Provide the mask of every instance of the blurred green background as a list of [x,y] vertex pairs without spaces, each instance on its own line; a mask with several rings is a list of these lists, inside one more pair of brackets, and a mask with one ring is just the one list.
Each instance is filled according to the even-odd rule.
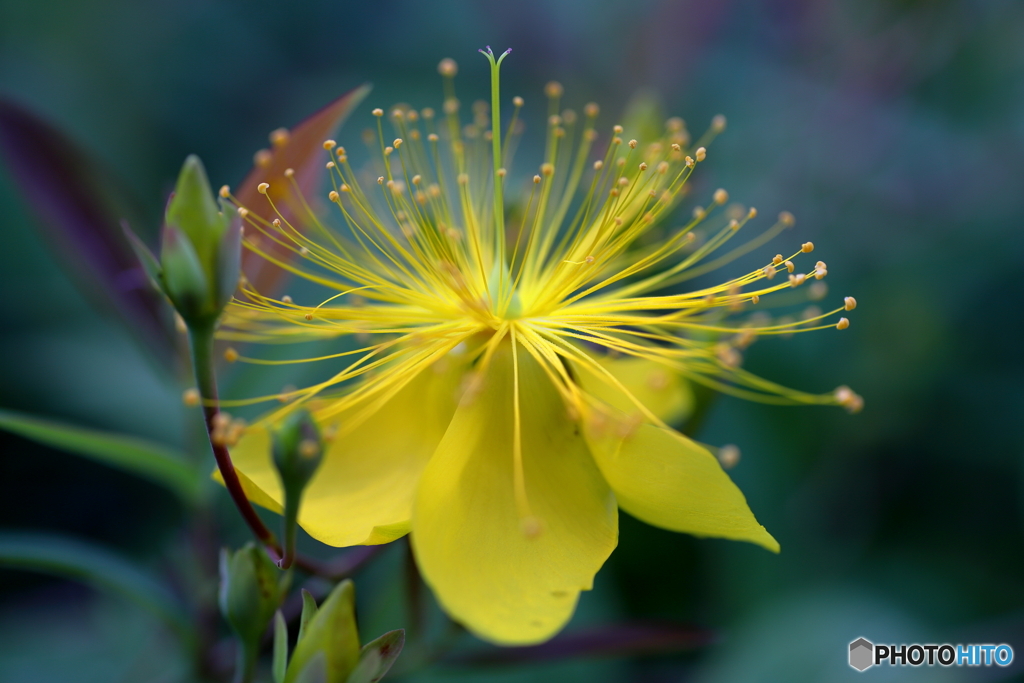
[[[859,675],[846,665],[846,645],[860,635],[876,642],[1009,642],[1024,659],[1024,368],[1020,351],[1024,278],[1024,2],[849,0],[556,2],[241,2],[237,0],[0,2],[0,94],[58,126],[120,179],[135,198],[138,230],[152,240],[180,163],[189,152],[202,156],[214,185],[239,183],[272,128],[292,124],[364,80],[376,88],[338,138],[354,143],[376,105],[438,106],[442,98],[435,64],[446,55],[459,61],[462,101],[486,97],[486,62],[475,53],[484,44],[515,49],[504,70],[504,93],[526,97],[528,122],[543,116],[542,87],[550,78],[564,82],[569,107],[599,101],[605,130],[642,87],[659,92],[667,114],[684,116],[698,134],[714,113],[726,113],[730,124],[702,167],[698,192],[721,186],[770,217],[784,208],[796,214],[797,226],[764,250],[812,239],[829,268],[831,298],[854,294],[859,302],[849,330],[758,342],[748,352],[746,368],[809,392],[849,384],[866,398],[859,416],[824,408],[779,408],[720,399],[698,435],[703,442],[739,444],[744,456],[732,473],[758,517],[783,545],[778,557],[752,546],[667,533],[622,516],[620,546],[581,603],[570,629],[640,619],[688,623],[715,632],[714,644],[679,654],[511,667],[435,666],[417,680],[745,681],[938,680],[1017,680],[1024,660],[1004,669],[875,669]],[[0,168],[0,407],[127,434],[193,450],[201,433],[196,415],[181,406],[184,370],[159,366],[69,272],[68,254],[53,250],[5,164]],[[187,681],[176,647],[133,604],[58,580],[3,569],[0,573],[0,681]],[[0,431],[0,522],[4,529],[55,531],[99,542],[160,571],[185,514],[174,497],[154,484]],[[399,626],[389,611],[404,583],[400,544],[358,582],[366,635]],[[233,544],[246,538],[221,492],[216,522]],[[534,161],[526,147],[520,171]]]

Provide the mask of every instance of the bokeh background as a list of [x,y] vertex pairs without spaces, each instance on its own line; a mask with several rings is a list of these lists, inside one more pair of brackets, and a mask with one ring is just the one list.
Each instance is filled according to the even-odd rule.
[[[698,682],[888,680],[1017,680],[1024,660],[1006,669],[873,670],[861,675],[846,667],[846,644],[861,635],[877,642],[1008,642],[1024,657],[1024,373],[1020,354],[1024,281],[1024,4],[1015,1],[847,0],[556,2],[241,2],[237,0],[73,0],[34,3],[0,0],[0,96],[28,108],[66,133],[127,189],[137,230],[153,242],[167,193],[185,154],[200,154],[215,185],[240,182],[272,128],[292,124],[364,80],[376,87],[338,139],[356,141],[374,105],[438,106],[442,98],[435,64],[446,55],[459,61],[462,101],[486,96],[486,70],[477,47],[513,48],[502,92],[526,97],[528,125],[543,116],[542,87],[551,78],[565,83],[567,105],[602,102],[601,126],[610,127],[639,90],[658,92],[666,115],[681,115],[698,134],[715,113],[726,113],[730,124],[702,167],[698,193],[720,185],[767,216],[790,209],[798,224],[771,246],[813,240],[828,266],[831,298],[854,294],[860,303],[849,330],[758,342],[747,354],[748,369],[810,392],[849,383],[867,400],[861,415],[825,408],[782,408],[716,400],[697,436],[706,443],[738,443],[744,456],[732,475],[784,550],[777,557],[750,545],[698,539],[656,530],[623,515],[619,548],[585,595],[569,632],[624,621],[655,620],[692,625],[712,641],[677,654],[531,664],[526,667],[441,664],[418,674],[417,680],[693,681]],[[0,164],[0,408],[136,435],[180,449],[197,449],[198,417],[180,405],[185,371],[161,363],[75,276],[76,257],[45,232],[7,165]],[[188,681],[179,653],[154,622],[128,601],[37,574],[0,572],[0,681]],[[160,571],[186,514],[171,494],[134,476],[0,432],[0,522],[4,529],[54,531],[101,543]],[[358,584],[366,636],[396,625],[393,606],[408,583],[400,543]],[[245,540],[230,508],[221,503],[216,520],[229,542]]]

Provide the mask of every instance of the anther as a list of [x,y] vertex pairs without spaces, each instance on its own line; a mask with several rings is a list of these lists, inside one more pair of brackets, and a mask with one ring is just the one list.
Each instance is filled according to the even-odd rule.
[[622,126],[617,124],[613,126],[613,133],[617,135],[621,134],[624,130]]
[[421,175],[417,174],[412,177],[411,181],[414,185],[418,185],[421,183],[422,179]]
[[629,179],[624,176],[619,178],[618,183],[620,186],[624,187],[629,184]]
[[331,139],[323,141],[323,148],[328,151],[332,150],[337,144],[335,140]]
[[751,207],[748,212],[747,217],[748,215],[748,219],[752,219],[756,217],[758,212],[756,208],[752,207]]
[[837,322],[836,327],[837,329],[842,330],[849,328],[850,323],[848,319],[843,317]]
[[460,173],[457,177],[458,184],[463,185],[467,185],[469,181],[469,176],[465,173]]
[[439,63],[437,68],[440,75],[450,78],[455,76],[458,71],[458,65],[452,58],[444,58]]
[[851,296],[845,297],[844,302],[845,305],[844,308],[847,311],[851,311],[855,309],[857,305],[855,298]]
[[266,195],[269,188],[269,184],[265,182],[258,184],[257,189],[260,194]]
[[543,163],[540,168],[542,175],[549,176],[553,175],[555,169],[553,164],[549,163]]
[[791,261],[786,261],[785,264],[786,267],[789,272],[792,273],[795,271],[795,264]]
[[293,168],[286,168],[284,172],[284,176],[288,178],[292,178],[294,176],[295,172]]
[[428,141],[433,142],[437,142],[439,138],[437,134],[433,133],[429,133],[431,134],[428,134]]
[[289,295],[283,295],[281,301],[286,304],[292,304],[293,300],[291,296]]
[[705,160],[706,156],[706,148],[701,147],[697,149],[695,154],[697,162],[701,162]]
[[272,153],[270,150],[262,149],[256,152],[253,159],[256,166],[262,168],[269,166],[272,160]]
[[591,264],[595,262],[595,257],[591,255],[589,255],[584,258],[584,260],[587,264]]
[[220,188],[219,193],[220,197],[224,198],[228,198],[230,195],[230,189],[228,185],[224,185]]
[[666,122],[666,129],[670,132],[678,132],[682,131],[685,127],[685,123],[683,119],[679,117],[670,117]]
[[336,168],[336,166],[335,162],[331,161],[330,161],[326,163],[325,167],[327,170],[331,170],[335,168]]
[[385,156],[389,156],[393,153],[394,149],[395,148],[391,146],[387,146],[384,150],[384,154]]
[[304,316],[304,317],[307,321],[311,321],[313,318],[313,314],[311,313],[306,313]]
[[561,97],[564,91],[563,87],[558,81],[552,81],[546,84],[544,91],[547,97],[552,98],[556,98]]
[[534,175],[533,180],[534,184],[538,184],[540,183],[542,179],[540,175]]
[[665,174],[669,168],[669,163],[665,161],[661,161],[658,165],[656,169],[659,174]]
[[759,303],[760,299],[759,295],[754,294],[751,298],[751,302],[755,305]]
[[561,117],[557,115],[553,115],[549,117],[548,122],[550,126],[555,127],[559,126],[562,121]]
[[248,209],[244,207],[238,207],[237,212],[239,216],[243,218],[243,219],[247,217],[249,213]]
[[717,133],[722,132],[726,127],[726,117],[720,114],[713,117],[711,126],[713,130]]
[[432,120],[435,115],[434,109],[428,107],[421,110],[421,114],[423,118],[427,120]]
[[331,190],[328,195],[330,201],[332,202],[336,202],[338,201],[340,196],[339,195],[337,191]]
[[594,171],[599,170],[604,167],[602,166],[604,165],[602,160],[597,160],[593,163],[593,167]]
[[375,108],[371,112],[373,116],[378,117],[378,118],[383,116],[384,114],[383,109],[379,108]]
[[504,168],[499,168],[497,172],[497,174],[499,178],[503,178],[506,176],[507,172],[508,171]]
[[592,102],[585,105],[584,110],[585,115],[589,118],[595,118],[598,116],[600,109],[597,103]]
[[820,280],[827,276],[827,269],[823,266],[815,267],[814,276],[817,280]]
[[512,100],[514,106],[517,107],[521,107],[524,105],[524,101],[522,97],[520,96],[515,96]]
[[646,171],[648,167],[646,163],[642,161],[639,165],[639,169],[641,172]]
[[281,147],[287,144],[290,138],[289,131],[285,128],[277,128],[269,134],[269,140],[274,147]]
[[280,228],[282,224],[280,220],[281,219],[276,218],[272,220],[272,225],[276,228]]
[[814,244],[809,241],[801,244],[801,249],[803,253],[811,253],[814,249]]
[[723,469],[730,469],[736,465],[739,462],[741,454],[739,449],[736,445],[729,444],[718,449],[718,459]]
[[346,193],[351,191],[351,187],[346,184],[342,184],[340,187],[341,192],[346,192]]
[[628,144],[631,149],[635,149],[637,145],[638,144],[636,139],[631,139]]
[[200,401],[200,395],[197,389],[193,388],[189,388],[183,392],[182,399],[185,406],[192,407],[199,405]]
[[772,260],[773,264],[778,265],[782,263],[783,262],[783,258],[781,254],[778,254],[774,256]]
[[227,362],[232,363],[236,362],[238,360],[239,356],[238,352],[232,347],[228,347],[224,352],[224,358]]
[[729,228],[734,231],[738,230],[740,226],[740,224],[737,220],[733,219],[732,219],[728,225]]
[[686,156],[685,159],[685,166],[688,167],[693,167],[695,162],[694,161],[690,156]]
[[792,287],[796,287],[804,283],[806,278],[806,275],[802,273],[797,274],[789,276],[789,282]]
[[716,203],[720,205],[724,205],[728,200],[728,192],[721,188],[715,191],[713,198]]
[[779,214],[779,221],[787,226],[791,226],[795,224],[795,217],[789,211],[784,211]]
[[765,277],[770,280],[773,279],[776,273],[776,269],[770,265],[765,267],[764,267],[762,271]]
[[384,181],[384,177],[383,176],[379,176],[377,180],[378,185],[383,185]]
[[672,144],[671,145],[671,149],[676,152],[681,152],[681,147],[678,143],[674,143]]
[[397,138],[393,141],[393,145],[395,149],[398,149],[403,143],[403,139],[401,138]]

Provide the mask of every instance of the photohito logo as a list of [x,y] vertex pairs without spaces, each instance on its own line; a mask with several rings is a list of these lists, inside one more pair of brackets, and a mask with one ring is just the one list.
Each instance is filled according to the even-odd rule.
[[1012,663],[1014,654],[1012,647],[1006,644],[912,644],[888,645],[876,644],[861,637],[849,643],[849,666],[861,672],[875,665],[904,666],[995,666],[1005,667]]

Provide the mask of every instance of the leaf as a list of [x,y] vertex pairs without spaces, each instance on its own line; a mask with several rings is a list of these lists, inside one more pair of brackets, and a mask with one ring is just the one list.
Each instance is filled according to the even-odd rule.
[[294,678],[294,683],[327,683],[327,671],[326,656],[324,652],[320,651],[313,657],[299,674]]
[[318,608],[314,597],[309,591],[303,588],[301,591],[302,600],[303,602],[300,620],[300,625],[297,642],[302,640],[308,628],[309,623],[318,612]]
[[288,654],[288,629],[282,613],[279,609],[275,614],[274,621],[273,651],[272,668],[272,675],[274,683],[284,683],[286,671]]
[[403,628],[386,633],[373,641],[362,647],[359,663],[348,678],[347,683],[375,683],[383,678],[390,669],[401,652],[405,642],[405,633]]
[[54,535],[10,532],[0,534],[0,566],[39,572],[76,580],[100,589],[123,595],[162,619],[184,638],[191,638],[191,629],[186,618],[169,589],[149,573],[127,560],[103,548],[77,540]]
[[31,112],[0,97],[0,150],[23,197],[38,218],[46,241],[86,297],[101,310],[113,310],[146,350],[167,363],[174,359],[173,337],[162,299],[147,284],[145,274],[120,227],[122,219],[138,225],[138,214],[122,185],[105,169],[60,131]]
[[162,446],[129,436],[104,432],[60,423],[6,410],[0,410],[0,427],[21,436],[137,475],[172,490],[188,503],[198,498],[203,478],[185,462],[184,456]]
[[[294,193],[292,183],[297,184],[305,198],[312,198],[312,193],[320,189],[326,171],[325,166],[328,154],[323,147],[324,140],[332,136],[348,115],[369,94],[370,86],[364,84],[343,95],[306,119],[289,132],[286,143],[274,145],[267,165],[255,165],[243,181],[233,192],[239,204],[269,221],[277,217],[267,200],[268,196],[287,221],[299,227],[306,223],[306,212],[299,197]],[[261,291],[272,288],[285,272],[249,251],[243,255],[243,269],[249,279]],[[273,257],[287,260],[291,257],[291,252],[272,241],[264,241],[263,245]],[[268,182],[270,186],[266,198],[258,192],[257,185]],[[283,175],[288,168],[294,170],[294,177],[290,180]],[[240,225],[240,219],[236,219],[235,226]]]
[[469,665],[479,665],[555,661],[577,658],[601,658],[672,653],[687,651],[713,644],[716,639],[714,633],[708,630],[679,624],[639,622],[607,626],[574,633],[564,633],[545,643],[529,647],[494,648],[446,658],[446,662]]

